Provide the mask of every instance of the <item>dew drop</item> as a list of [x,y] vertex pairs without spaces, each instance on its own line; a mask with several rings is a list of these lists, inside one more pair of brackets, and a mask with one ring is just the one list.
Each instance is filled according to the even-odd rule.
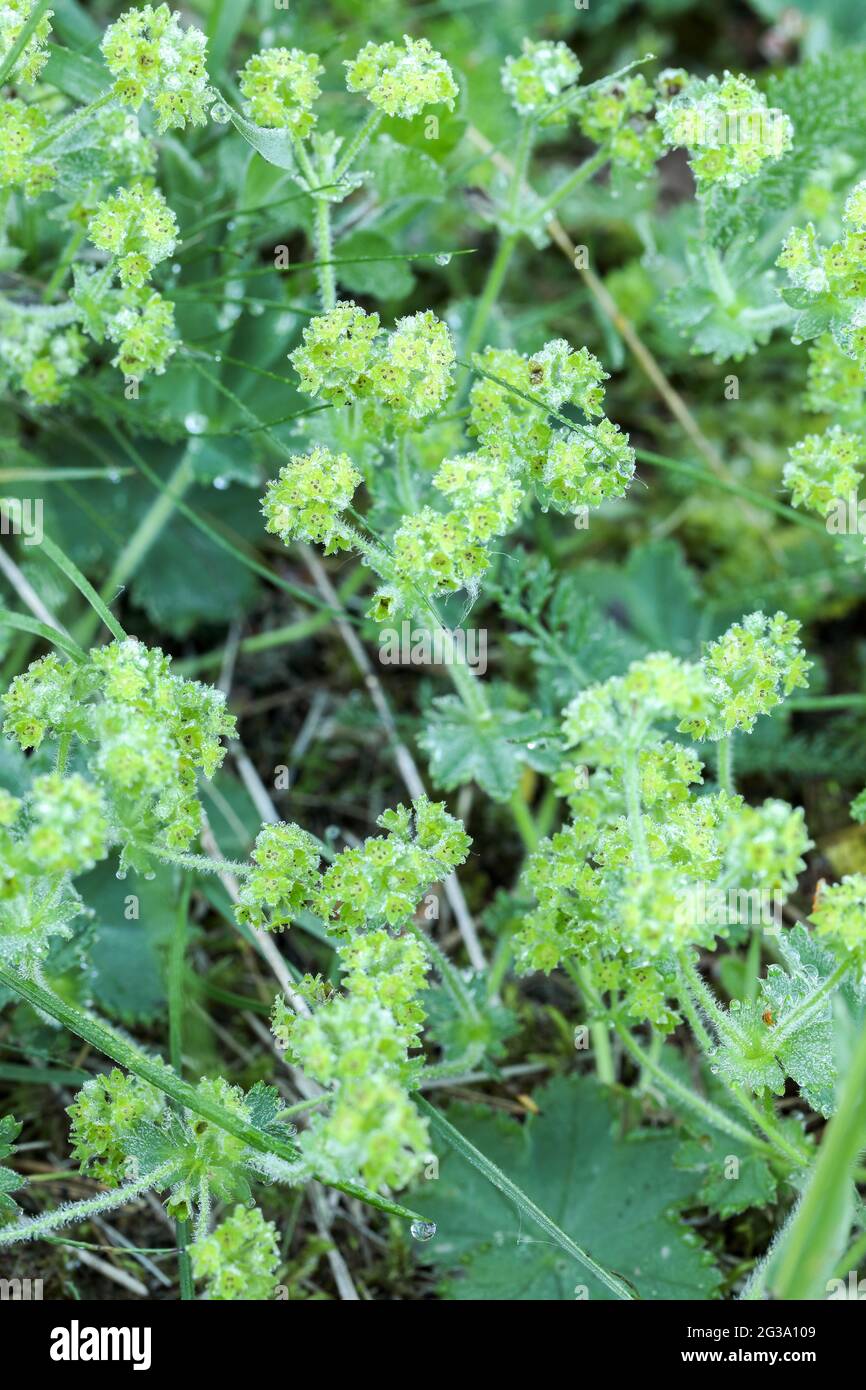
[[252,316],[258,317],[263,315],[264,311],[264,306],[258,303],[251,304],[250,312]]
[[450,253],[438,253],[434,259],[436,264],[444,267],[450,264],[452,257]]
[[206,416],[198,412],[189,412],[184,419],[184,424],[188,433],[196,435],[204,433],[208,424],[208,420]]
[[430,1241],[436,1234],[437,1228],[435,1222],[419,1221],[413,1221],[410,1227],[410,1233],[413,1239],[422,1242]]
[[118,869],[116,873],[116,878],[122,881],[126,879],[127,875],[126,871]]
[[229,122],[231,118],[228,108],[222,103],[217,103],[210,109],[210,116],[216,123],[225,124]]
[[229,481],[224,477],[220,475],[213,479],[213,487],[218,490],[226,490],[229,486]]
[[178,263],[174,263],[171,267],[171,273],[174,275],[179,275],[181,271],[181,267]]

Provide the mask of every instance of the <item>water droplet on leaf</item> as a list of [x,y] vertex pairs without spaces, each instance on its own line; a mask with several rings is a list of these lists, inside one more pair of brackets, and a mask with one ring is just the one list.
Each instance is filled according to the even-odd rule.
[[198,412],[189,412],[184,419],[184,424],[188,433],[193,434],[201,434],[205,432],[208,424],[208,420],[206,416]]
[[419,1221],[413,1221],[410,1227],[410,1233],[413,1239],[422,1242],[430,1241],[436,1234],[437,1228],[435,1222]]

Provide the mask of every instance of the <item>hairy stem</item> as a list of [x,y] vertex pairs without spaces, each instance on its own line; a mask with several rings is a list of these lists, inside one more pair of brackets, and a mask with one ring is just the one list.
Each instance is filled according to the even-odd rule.
[[0,1246],[39,1238],[63,1226],[83,1222],[91,1217],[124,1205],[146,1191],[164,1188],[169,1185],[178,1167],[176,1159],[171,1159],[130,1182],[92,1198],[64,1205],[15,1225],[0,1228]]
[[722,790],[730,794],[734,794],[735,790],[733,775],[733,766],[734,756],[733,743],[734,735],[729,735],[718,741],[718,751],[717,774],[718,783]]

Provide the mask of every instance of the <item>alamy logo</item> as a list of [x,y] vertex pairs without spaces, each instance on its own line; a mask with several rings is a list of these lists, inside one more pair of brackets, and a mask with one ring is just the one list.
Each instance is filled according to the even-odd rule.
[[851,1270],[848,1274],[847,1285],[842,1278],[832,1278],[826,1283],[827,1298],[833,1300],[866,1301],[866,1279],[859,1279],[857,1271]]
[[38,1301],[43,1299],[43,1279],[0,1278],[0,1301]]
[[25,545],[41,544],[43,537],[43,498],[0,498],[0,535],[7,535],[11,534],[22,537]]
[[431,631],[423,627],[414,628],[409,621],[403,621],[400,628],[383,628],[379,633],[379,660],[384,665],[465,665],[482,675],[487,671],[487,629],[438,629]]
[[51,1333],[50,1358],[55,1361],[118,1361],[133,1362],[133,1370],[148,1370],[151,1365],[151,1346],[152,1330],[148,1327],[102,1327],[82,1326],[74,1318],[69,1327],[55,1327]]
[[718,887],[700,882],[690,886],[683,894],[678,909],[679,920],[692,926],[707,925],[719,927],[740,924],[761,925],[778,930],[782,921],[783,896],[776,890],[730,888],[726,891]]
[[866,499],[860,499],[853,490],[846,498],[834,498],[827,512],[825,524],[829,535],[866,535]]

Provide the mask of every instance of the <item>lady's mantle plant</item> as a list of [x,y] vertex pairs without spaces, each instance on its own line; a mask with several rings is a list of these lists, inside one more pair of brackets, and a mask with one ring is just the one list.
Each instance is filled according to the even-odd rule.
[[[321,1182],[401,1218],[415,1216],[394,1199],[427,1168],[432,1144],[423,1081],[466,1073],[495,1077],[516,1018],[502,1001],[512,960],[521,974],[563,969],[578,992],[602,1083],[617,1081],[613,1039],[684,1122],[688,1150],[733,1141],[757,1164],[764,1201],[820,1179],[811,1135],[773,1103],[791,1083],[821,1117],[851,1113],[837,1065],[842,1001],[857,1015],[866,982],[866,875],[819,887],[810,917],[788,929],[778,919],[812,848],[803,810],[775,796],[752,806],[735,786],[736,749],[807,680],[798,623],[782,613],[748,612],[690,660],[665,650],[647,651],[604,680],[573,680],[558,731],[513,703],[509,689],[481,682],[445,644],[454,694],[431,700],[419,739],[436,787],[479,787],[510,806],[528,853],[515,893],[494,905],[487,925],[504,928],[490,975],[454,967],[418,922],[424,895],[466,863],[472,841],[445,804],[419,794],[377,817],[380,833],[336,851],[294,822],[263,825],[248,861],[218,860],[198,794],[220,768],[236,726],[220,690],[179,676],[162,650],[126,636],[74,566],[62,565],[115,637],[87,652],[40,618],[17,626],[58,646],[13,678],[1,700],[3,731],[29,759],[22,789],[0,791],[0,984],[115,1063],[84,1083],[69,1108],[71,1154],[103,1191],[27,1218],[15,1206],[18,1176],[0,1167],[0,1247],[38,1238],[155,1192],[178,1227],[179,1256],[211,1299],[269,1298],[281,1271],[280,1234],[254,1203],[259,1184]],[[514,136],[481,203],[497,242],[486,281],[470,314],[380,313],[342,293],[341,237],[375,202],[372,171],[398,122],[433,130],[461,97],[452,65],[425,37],[367,43],[343,63],[342,83],[360,115],[350,132],[326,129],[331,86],[322,55],[269,45],[246,60],[233,83],[212,80],[205,34],[164,5],[132,8],[109,25],[101,42],[105,89],[72,110],[53,76],[50,12],[35,20],[33,0],[16,0],[0,12],[0,192],[22,220],[49,214],[70,240],[37,297],[10,243],[0,248],[10,281],[0,298],[0,385],[25,415],[101,392],[100,362],[110,361],[136,389],[142,378],[206,359],[205,339],[182,343],[168,286],[186,235],[195,253],[210,217],[189,235],[167,171],[207,123],[257,152],[249,184],[278,170],[313,248],[318,303],[291,307],[303,328],[279,347],[308,406],[295,436],[277,433],[222,381],[216,382],[273,464],[261,504],[267,531],[286,544],[359,557],[371,580],[365,617],[377,624],[408,620],[447,639],[444,612],[473,606],[508,539],[546,512],[571,519],[624,513],[639,453],[605,407],[606,369],[588,346],[494,322],[496,299],[521,240],[546,250],[559,212],[596,174],[640,200],[662,154],[683,149],[697,188],[688,242],[666,296],[666,321],[718,362],[753,352],[783,323],[810,345],[806,407],[831,418],[792,446],[784,478],[794,504],[826,517],[863,477],[866,187],[852,170],[841,211],[826,188],[822,224],[768,229],[759,221],[797,154],[798,122],[743,73],[699,78],[672,68],[651,79],[636,64],[587,83],[579,56],[557,39],[526,40],[501,63],[502,102]],[[102,1022],[55,973],[63,943],[82,947],[87,873],[108,860],[121,878],[170,864],[184,883],[216,871],[234,896],[234,919],[243,937],[311,924],[332,968],[294,976],[272,1005],[272,1037],[303,1097],[289,1106],[275,1087],[183,1078],[177,1033],[170,1033],[173,1067]],[[591,146],[583,162],[534,191],[534,154],[570,131]],[[746,967],[727,1006],[698,968],[726,945],[746,947]],[[691,1089],[667,1063],[679,1027],[704,1061],[704,1090]],[[725,1218],[749,1206],[748,1197],[702,1190],[702,1201]],[[536,822],[524,796],[528,771],[552,776]],[[760,976],[761,931],[769,904],[774,960]],[[0,1120],[0,1161],[11,1157],[19,1125]],[[619,1276],[604,1270],[607,1290],[629,1297]],[[613,366],[621,343],[611,335],[602,355]],[[555,831],[558,796],[571,816]],[[530,622],[517,638],[546,639]]]

